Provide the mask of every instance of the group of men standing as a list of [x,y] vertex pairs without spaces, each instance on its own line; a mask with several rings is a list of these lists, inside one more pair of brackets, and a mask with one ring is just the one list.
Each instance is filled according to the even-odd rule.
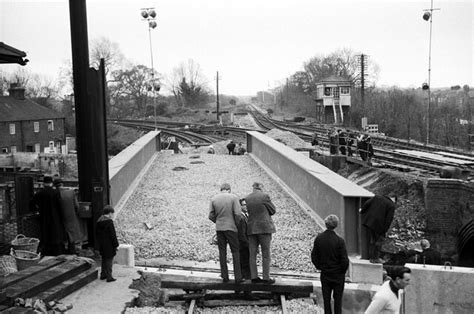
[[39,250],[42,255],[56,256],[65,253],[72,254],[76,254],[76,245],[82,240],[82,234],[79,222],[78,214],[79,205],[74,191],[63,187],[63,181],[59,178],[54,179],[50,176],[45,176],[43,180],[43,188],[35,193],[30,203],[30,209],[35,212],[39,212],[40,226],[40,243]]
[[[227,243],[232,251],[235,283],[240,283],[248,279],[253,283],[274,284],[275,280],[270,277],[270,269],[271,259],[270,250],[272,235],[276,230],[271,216],[276,213],[276,209],[268,194],[263,192],[263,184],[256,182],[252,184],[253,191],[243,199],[239,200],[238,196],[232,193],[230,185],[226,182],[220,186],[220,192],[211,199],[210,204],[209,219],[216,224],[216,229],[221,275],[224,282],[229,282],[229,277],[227,263]],[[260,246],[262,257],[262,278],[258,277],[257,260],[257,253]]]

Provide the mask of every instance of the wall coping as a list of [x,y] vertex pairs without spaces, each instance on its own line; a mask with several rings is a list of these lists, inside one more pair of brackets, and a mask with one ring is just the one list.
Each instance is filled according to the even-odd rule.
[[328,186],[333,190],[345,197],[364,197],[369,198],[374,196],[374,194],[334,172],[328,168],[309,158],[289,147],[267,136],[256,131],[248,131],[247,133],[251,136],[263,142],[268,145],[274,150],[285,157],[291,162],[295,164],[313,176],[322,183]]
[[118,154],[109,160],[109,179],[113,178],[126,164],[131,158],[141,151],[144,146],[151,141],[154,141],[160,132],[161,131],[151,131],[146,134],[138,139],[123,150]]

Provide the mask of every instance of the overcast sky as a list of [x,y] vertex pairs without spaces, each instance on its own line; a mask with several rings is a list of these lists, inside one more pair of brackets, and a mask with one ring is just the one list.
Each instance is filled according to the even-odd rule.
[[[140,17],[140,8],[156,7],[158,27],[152,30],[155,69],[165,76],[182,62],[191,58],[200,65],[208,79],[212,81],[219,70],[219,93],[238,95],[253,95],[259,90],[271,87],[302,68],[304,63],[314,56],[328,54],[340,48],[351,48],[354,52],[366,54],[381,67],[377,85],[396,85],[402,87],[418,87],[428,79],[429,32],[430,23],[422,19],[423,9],[430,8],[430,0],[365,0],[163,0],[159,1],[123,0],[87,0],[88,35],[90,40],[103,36],[118,44],[125,56],[133,62],[151,66],[147,23]],[[69,14],[69,0],[44,1],[0,0],[0,41],[26,52],[29,60],[27,67],[30,71],[56,77],[64,61],[71,58]],[[468,84],[472,86],[474,81],[473,66],[473,21],[474,9],[472,0],[435,1],[433,7],[442,9],[434,12],[432,40],[432,65],[431,86],[439,87]],[[0,70],[11,71],[20,66],[12,65],[0,65]]]

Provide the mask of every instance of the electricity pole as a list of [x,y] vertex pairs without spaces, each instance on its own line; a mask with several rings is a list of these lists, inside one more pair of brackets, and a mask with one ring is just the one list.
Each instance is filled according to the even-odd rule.
[[216,114],[218,122],[219,120],[219,74],[217,70],[216,81],[216,103],[217,111],[216,109],[217,114]]

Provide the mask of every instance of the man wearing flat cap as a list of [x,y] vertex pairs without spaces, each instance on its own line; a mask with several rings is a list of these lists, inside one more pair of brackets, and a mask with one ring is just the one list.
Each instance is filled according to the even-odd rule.
[[239,242],[238,235],[238,229],[237,227],[241,218],[241,208],[238,197],[235,194],[231,193],[231,186],[227,183],[223,183],[220,187],[220,193],[214,196],[210,202],[210,206],[209,219],[216,224],[216,230],[219,253],[221,276],[224,282],[228,282],[229,280],[227,261],[227,243],[229,244],[232,254],[235,282],[239,283],[243,281],[240,264]]
[[61,214],[60,210],[61,208],[59,192],[53,188],[53,180],[51,176],[45,176],[43,180],[43,188],[34,195],[30,203],[30,208],[34,211],[39,212],[40,224],[40,251],[42,255],[55,256],[59,255],[63,253],[63,242],[65,237]]

